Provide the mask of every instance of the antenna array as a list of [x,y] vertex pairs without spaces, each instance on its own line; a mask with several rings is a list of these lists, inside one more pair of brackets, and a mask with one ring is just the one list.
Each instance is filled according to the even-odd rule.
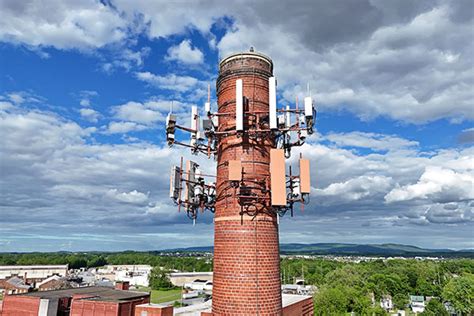
[[[270,176],[258,179],[252,174],[245,171],[240,160],[228,160],[228,178],[224,191],[237,199],[241,208],[241,215],[245,214],[255,216],[260,213],[276,213],[282,217],[289,210],[293,216],[293,204],[299,202],[303,205],[309,203],[309,194],[311,189],[309,160],[299,158],[299,175],[293,175],[291,167],[286,175],[285,158],[290,158],[292,147],[303,145],[309,135],[313,133],[316,115],[313,99],[308,84],[303,106],[300,110],[297,97],[294,108],[287,104],[279,109],[277,101],[277,80],[273,76],[268,78],[268,111],[253,111],[248,104],[253,101],[252,97],[244,94],[245,88],[243,79],[235,79],[235,112],[224,113],[211,111],[210,85],[208,88],[208,96],[204,106],[204,116],[200,116],[197,106],[192,106],[190,127],[181,126],[177,124],[175,115],[170,111],[166,120],[166,138],[169,146],[178,145],[190,148],[193,154],[204,153],[208,158],[218,155],[220,139],[233,135],[241,139],[242,143],[251,141],[255,143],[269,141],[275,144],[270,153]],[[182,205],[191,219],[196,220],[199,209],[214,212],[216,202],[220,199],[216,195],[216,176],[203,175],[196,162],[188,161],[184,170],[181,157],[181,166],[172,167],[170,182],[170,197],[181,209]],[[177,129],[191,134],[189,143],[175,139]],[[226,122],[226,126],[219,127],[219,120]],[[234,122],[230,129],[227,122]],[[204,178],[215,178],[208,181]]]

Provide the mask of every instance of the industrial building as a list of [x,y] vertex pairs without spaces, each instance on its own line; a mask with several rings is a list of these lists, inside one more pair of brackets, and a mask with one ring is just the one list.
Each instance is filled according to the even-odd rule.
[[0,314],[2,316],[98,316],[135,316],[135,306],[148,303],[150,302],[150,294],[146,292],[139,292],[124,290],[128,286],[124,283],[119,283],[118,288],[100,287],[87,287],[57,290],[32,292],[24,294],[5,295]]
[[151,265],[108,265],[104,267],[97,269],[97,275],[103,277],[112,281],[124,281],[129,282],[133,286],[142,286],[147,287],[149,284],[149,275],[152,269]]
[[46,279],[51,276],[55,275],[65,277],[68,273],[68,265],[18,265],[16,266],[0,266],[0,280],[9,278],[13,276],[18,276],[22,278],[27,283],[34,284],[32,283],[40,282]]
[[178,286],[180,287],[184,286],[184,284],[193,282],[193,281],[197,280],[201,280],[212,281],[213,279],[213,272],[173,272],[169,274],[170,283],[171,282],[174,286]]
[[31,291],[29,290],[33,290],[31,285],[25,283],[24,280],[16,276],[14,276],[8,279],[0,280],[0,293],[9,294],[25,293]]

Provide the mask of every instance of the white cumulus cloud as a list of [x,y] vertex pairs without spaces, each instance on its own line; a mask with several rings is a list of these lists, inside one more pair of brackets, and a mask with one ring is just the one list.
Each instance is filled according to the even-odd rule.
[[177,61],[184,64],[189,64],[194,65],[203,63],[204,59],[203,53],[197,48],[192,46],[190,40],[183,40],[179,45],[170,47],[168,50],[168,54],[165,58],[166,60]]
[[10,42],[36,46],[53,46],[60,49],[70,49],[74,48],[85,49],[96,48],[125,39],[127,35],[127,22],[110,6],[106,5],[102,2],[93,0],[66,0],[68,1],[58,0],[44,1],[35,0],[31,1],[0,1],[0,9],[2,16],[0,23],[0,40]]
[[403,186],[393,189],[385,196],[385,200],[390,203],[391,202],[404,201],[416,199],[426,199],[430,198],[434,200],[449,201],[455,201],[470,200],[474,199],[474,177],[471,170],[463,173],[435,166],[428,166],[423,173],[417,183]]
[[136,190],[135,190],[128,192],[120,192],[116,189],[111,189],[107,192],[107,196],[118,200],[123,202],[135,204],[142,204],[147,201],[149,197],[149,193],[143,193]]
[[87,120],[94,123],[98,122],[98,118],[100,117],[100,113],[90,108],[82,108],[79,110],[81,117],[82,117]]

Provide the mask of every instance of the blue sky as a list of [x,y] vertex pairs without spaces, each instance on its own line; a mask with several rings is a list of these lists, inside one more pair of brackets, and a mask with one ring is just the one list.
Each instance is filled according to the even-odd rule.
[[[295,218],[284,218],[281,223],[281,242],[303,242],[404,243],[434,248],[473,248],[473,201],[474,133],[473,6],[471,1],[341,1],[253,2],[243,1],[231,7],[217,1],[167,2],[142,0],[132,1],[11,1],[0,1],[0,132],[2,136],[0,150],[0,251],[113,250],[141,250],[210,245],[213,237],[212,216],[202,216],[195,227],[167,199],[168,169],[180,155],[190,158],[190,152],[177,148],[169,149],[164,142],[164,119],[171,103],[182,124],[188,124],[188,114],[192,105],[203,106],[207,96],[207,85],[211,83],[213,107],[216,101],[214,91],[218,61],[229,53],[247,50],[250,46],[273,58],[278,85],[278,103],[283,105],[305,95],[306,83],[310,84],[318,112],[317,133],[300,149],[312,162],[312,201],[303,214],[297,211]],[[212,161],[193,157],[210,171],[214,166]]]

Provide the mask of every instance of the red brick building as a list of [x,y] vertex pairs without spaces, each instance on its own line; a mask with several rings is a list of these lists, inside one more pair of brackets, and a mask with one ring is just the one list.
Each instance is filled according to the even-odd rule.
[[55,275],[54,275],[37,284],[36,287],[37,287],[39,291],[43,291],[54,290],[64,289],[73,288],[72,284],[68,281],[66,277],[62,277]]
[[135,316],[135,306],[140,304],[149,303],[150,299],[150,294],[145,292],[139,292],[119,290],[107,287],[84,287],[78,288],[48,291],[32,292],[24,294],[8,295],[4,297],[2,312],[1,316],[65,316],[69,315],[74,316]]
[[23,279],[17,276],[14,276],[8,279],[0,280],[0,289],[2,289],[3,290],[5,294],[13,294],[26,293],[33,289],[32,288],[31,285],[25,283]]
[[290,295],[283,295],[283,307],[282,316],[314,316],[314,305],[312,296]]

